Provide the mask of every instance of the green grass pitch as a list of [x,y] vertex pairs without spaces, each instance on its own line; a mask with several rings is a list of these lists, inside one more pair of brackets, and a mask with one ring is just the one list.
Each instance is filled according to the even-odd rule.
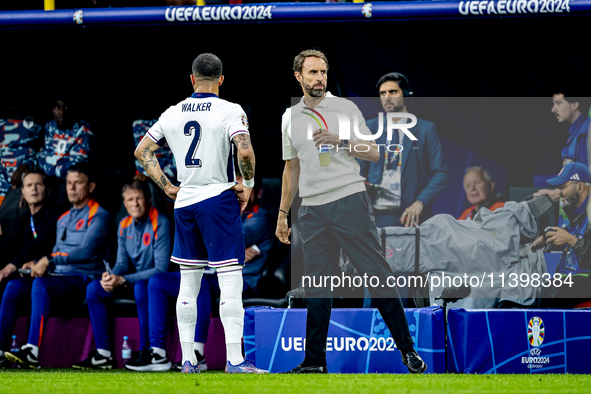
[[296,394],[397,393],[401,394],[416,393],[450,394],[473,393],[482,393],[505,394],[513,392],[523,394],[532,393],[591,393],[591,375],[465,375],[455,374],[443,375],[349,374],[309,375],[228,375],[215,371],[209,371],[196,375],[185,375],[177,372],[155,373],[140,373],[117,370],[105,372],[92,371],[88,372],[68,370],[47,370],[35,371],[9,370],[0,371],[0,393],[90,393],[103,394],[107,393],[144,394],[158,393],[167,394],[181,393],[270,394]]

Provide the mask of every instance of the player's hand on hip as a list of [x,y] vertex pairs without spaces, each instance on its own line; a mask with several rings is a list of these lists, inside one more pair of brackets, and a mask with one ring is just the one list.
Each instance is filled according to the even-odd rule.
[[172,199],[175,200],[176,200],[178,192],[179,192],[180,188],[169,183],[165,188],[164,190],[167,196]]
[[342,145],[338,135],[331,133],[327,130],[316,130],[313,134],[313,138],[317,149],[321,145],[328,145],[337,146]]
[[402,215],[400,220],[404,225],[406,227],[411,227],[415,225],[419,225],[419,217],[423,209],[423,204],[419,201],[415,201],[412,205],[407,208]]
[[275,235],[277,236],[280,241],[281,242],[285,244],[290,244],[289,237],[291,233],[291,228],[288,227],[287,216],[288,215],[282,214],[280,211],[280,215],[278,219],[276,231]]
[[240,212],[243,212],[246,207],[248,204],[252,190],[252,189],[246,187],[242,184],[236,184],[230,189],[235,191],[235,193],[238,199],[240,206]]

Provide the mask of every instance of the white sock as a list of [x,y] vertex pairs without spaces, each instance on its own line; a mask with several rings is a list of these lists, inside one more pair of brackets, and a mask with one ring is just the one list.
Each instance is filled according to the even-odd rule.
[[233,365],[241,364],[244,360],[242,353],[242,343],[244,316],[244,311],[242,301],[243,278],[242,277],[242,267],[237,265],[224,267],[217,270],[218,278],[220,289],[220,317],[224,328],[226,343],[227,360]]
[[203,357],[204,354],[204,343],[198,342],[194,342],[194,350],[199,352]]
[[0,357],[3,357],[4,355],[4,351],[0,350]]
[[38,358],[39,348],[38,346],[27,343],[27,344],[22,347],[23,349],[26,348],[31,348],[32,352],[33,355],[37,358]]
[[103,349],[97,348],[97,351],[101,356],[106,357],[111,357],[111,351]]
[[166,357],[166,350],[161,348],[155,347],[153,347],[151,348],[153,352],[161,357]]
[[196,357],[193,348],[197,315],[197,297],[199,293],[202,277],[204,269],[185,265],[181,265],[180,268],[181,277],[179,293],[176,306],[177,316],[177,321],[182,352],[182,363],[188,361],[193,365],[197,365]]

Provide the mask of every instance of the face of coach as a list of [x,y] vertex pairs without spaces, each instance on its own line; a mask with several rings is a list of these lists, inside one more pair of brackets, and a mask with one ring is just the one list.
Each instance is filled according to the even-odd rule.
[[123,194],[123,202],[128,214],[135,219],[139,220],[143,220],[148,215],[150,207],[150,201],[146,199],[142,190],[132,189],[127,189]]
[[304,93],[312,97],[321,97],[326,93],[327,79],[327,73],[328,69],[325,61],[319,57],[311,56],[307,56],[302,64],[302,72],[295,71],[294,75],[302,87]]
[[90,182],[86,174],[73,171],[68,171],[66,179],[66,187],[68,199],[73,205],[73,209],[79,209],[85,206],[91,198],[91,194],[95,187],[96,186],[94,182]]

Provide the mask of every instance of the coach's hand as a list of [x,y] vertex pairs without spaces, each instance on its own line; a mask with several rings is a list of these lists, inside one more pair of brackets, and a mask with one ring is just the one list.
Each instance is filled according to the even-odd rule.
[[110,274],[104,275],[107,273],[105,272],[102,277],[100,283],[103,288],[106,292],[112,292],[123,283],[123,277],[118,275],[108,275]]
[[1,270],[0,271],[0,282],[5,278],[9,277],[12,273],[16,271],[17,269],[15,265],[11,263],[9,263]]
[[327,130],[315,130],[313,133],[313,138],[317,149],[321,145],[331,145],[334,147],[342,145],[338,135],[331,133]]
[[285,213],[280,211],[279,213],[276,231],[276,235],[280,241],[285,244],[290,244],[289,237],[291,233],[291,228],[288,227],[287,216]]
[[250,199],[250,197],[252,190],[253,189],[245,187],[243,184],[236,184],[230,189],[235,191],[235,193],[238,199],[240,206],[240,212],[242,213],[247,206]]
[[419,226],[419,216],[423,209],[423,203],[417,200],[409,207],[405,210],[401,217],[400,222],[404,223],[405,227],[413,227],[415,224]]
[[48,258],[44,256],[38,261],[33,265],[31,273],[31,277],[34,278],[42,277],[46,270],[49,264]]

